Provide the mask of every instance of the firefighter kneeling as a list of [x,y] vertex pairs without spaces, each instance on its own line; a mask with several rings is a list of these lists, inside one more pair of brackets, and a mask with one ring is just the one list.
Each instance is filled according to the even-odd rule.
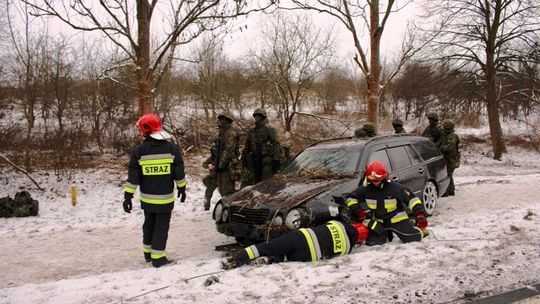
[[[369,220],[367,226],[369,230],[369,234],[365,244],[369,246],[382,244],[392,239],[392,233],[394,233],[404,242],[420,241],[425,235],[426,228],[428,224],[424,207],[419,198],[401,184],[388,180],[388,172],[385,164],[379,161],[373,161],[366,166],[364,182],[356,190],[347,195],[346,203],[353,216],[361,220]],[[414,214],[416,225],[412,225],[408,214]]]

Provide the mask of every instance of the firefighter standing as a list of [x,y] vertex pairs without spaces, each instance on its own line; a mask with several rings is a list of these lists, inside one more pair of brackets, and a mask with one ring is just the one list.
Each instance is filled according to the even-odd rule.
[[303,228],[292,231],[269,242],[256,244],[245,248],[236,252],[233,256],[222,262],[222,268],[227,269],[238,267],[248,263],[253,260],[264,257],[263,263],[290,261],[311,261],[315,262],[322,259],[329,259],[337,256],[349,254],[356,243],[361,243],[366,239],[368,232],[367,228],[360,223],[354,223],[350,224],[345,222],[333,220],[324,224],[311,228]]
[[159,267],[173,262],[168,259],[165,251],[168,235],[169,225],[174,204],[174,188],[176,184],[178,197],[182,196],[181,201],[185,201],[185,191],[187,183],[185,179],[184,164],[178,146],[169,141],[170,135],[162,129],[162,125],[159,116],[153,113],[143,115],[138,121],[136,125],[144,138],[143,143],[136,148],[130,157],[127,182],[124,189],[124,198],[123,207],[125,212],[130,213],[132,209],[132,198],[138,186],[140,190],[141,207],[144,211],[143,236],[143,251],[145,260],[152,263],[153,267]]
[[[379,161],[373,161],[366,166],[364,182],[354,191],[348,194],[346,202],[353,216],[357,217],[361,220],[366,219],[367,213],[369,221],[367,225],[369,232],[365,245],[377,245],[385,243],[387,239],[392,238],[391,231],[395,232],[403,242],[420,241],[424,235],[424,230],[427,226],[426,214],[422,202],[409,190],[397,183],[388,180],[388,172],[385,164]],[[408,216],[407,211],[409,211],[415,216],[416,226],[411,223]]]

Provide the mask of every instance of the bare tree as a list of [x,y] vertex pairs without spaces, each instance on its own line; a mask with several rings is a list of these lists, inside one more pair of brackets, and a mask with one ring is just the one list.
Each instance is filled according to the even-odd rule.
[[285,131],[290,133],[293,120],[301,104],[305,99],[317,76],[326,69],[332,58],[335,44],[335,40],[331,32],[324,33],[321,29],[316,29],[310,19],[300,15],[288,16],[284,14],[277,14],[277,18],[263,30],[264,45],[260,51],[251,50],[252,66],[259,71],[263,71],[267,82],[271,83],[278,95],[278,109],[282,116]]
[[[255,1],[239,0],[235,1],[219,0],[214,1],[198,0],[185,0],[166,2],[162,2],[155,0],[137,0],[133,2],[120,0],[94,2],[83,0],[65,0],[61,1],[47,0],[20,0],[31,6],[34,14],[41,16],[54,16],[76,30],[101,32],[125,54],[127,60],[131,61],[134,67],[138,100],[139,115],[153,110],[153,98],[156,86],[165,70],[171,67],[167,63],[176,46],[187,44],[204,32],[211,31],[219,28],[231,18],[251,12],[264,9],[271,5],[276,0],[259,0]],[[159,43],[151,47],[151,28],[155,20],[160,21],[162,36],[157,35]]]
[[437,33],[437,37],[434,41],[435,49],[430,51],[431,54],[441,54],[444,59],[452,62],[462,69],[466,69],[475,76],[477,80],[484,88],[484,98],[487,108],[494,159],[501,159],[502,155],[506,150],[500,123],[499,110],[501,99],[501,74],[515,72],[516,62],[526,59],[522,53],[523,45],[528,45],[536,41],[539,29],[538,17],[540,4],[533,0],[439,0],[437,1],[426,1],[427,15],[440,21],[436,28],[431,29],[431,33]]
[[[381,39],[383,34],[388,20],[391,14],[400,10],[411,2],[410,0],[401,1],[389,0],[385,1],[373,0],[357,1],[359,0],[319,0],[315,1],[305,0],[291,0],[301,9],[308,9],[327,14],[336,18],[347,30],[351,35],[356,53],[354,59],[355,62],[365,76],[367,87],[367,99],[368,103],[367,112],[367,120],[371,122],[376,126],[378,125],[380,96],[382,87],[393,78],[406,61],[416,53],[417,49],[413,48],[413,44],[405,44],[396,71],[389,73],[389,77],[383,81],[381,77],[382,72],[380,54]],[[367,28],[369,32],[369,39],[366,43],[362,43],[362,31]],[[381,6],[385,7],[381,10]]]
[[[12,50],[14,59],[14,63],[11,67],[11,73],[19,93],[17,99],[21,104],[26,122],[26,128],[25,163],[26,169],[30,168],[30,145],[32,137],[32,132],[36,118],[36,109],[39,97],[40,82],[39,67],[42,54],[39,52],[43,50],[42,46],[47,36],[43,33],[33,33],[31,26],[32,19],[28,12],[28,6],[24,4],[18,5],[7,1],[7,16]],[[15,25],[20,22],[22,25],[22,30]]]

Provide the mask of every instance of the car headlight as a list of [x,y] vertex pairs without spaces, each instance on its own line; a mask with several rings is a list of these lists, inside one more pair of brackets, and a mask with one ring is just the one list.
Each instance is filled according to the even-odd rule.
[[283,216],[280,214],[276,215],[272,220],[272,225],[279,225],[277,226],[283,225]]
[[228,208],[224,208],[222,212],[222,214],[221,218],[222,222],[227,222],[228,218],[228,212],[229,214]]
[[285,221],[285,225],[289,228],[292,229],[296,229],[300,228],[301,222],[301,213],[299,209],[294,209],[290,210],[286,217]]
[[215,205],[213,213],[213,218],[216,222],[217,221],[221,220],[223,208],[223,204],[220,202],[219,202]]

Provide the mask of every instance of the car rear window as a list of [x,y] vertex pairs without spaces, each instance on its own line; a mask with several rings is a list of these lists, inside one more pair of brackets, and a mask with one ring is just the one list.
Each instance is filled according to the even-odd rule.
[[411,166],[411,161],[407,152],[404,145],[399,147],[395,147],[388,149],[388,152],[393,164],[394,170],[397,170]]
[[300,170],[327,170],[334,173],[344,173],[348,174],[356,172],[356,168],[362,149],[358,147],[349,147],[347,148],[327,148],[321,149],[313,148],[307,149],[298,154],[294,160],[285,168],[283,169],[282,173],[287,174],[297,172]]
[[432,158],[437,157],[441,155],[441,153],[435,145],[435,144],[430,141],[426,140],[425,140],[413,143],[414,147],[421,156],[423,160],[428,160]]

